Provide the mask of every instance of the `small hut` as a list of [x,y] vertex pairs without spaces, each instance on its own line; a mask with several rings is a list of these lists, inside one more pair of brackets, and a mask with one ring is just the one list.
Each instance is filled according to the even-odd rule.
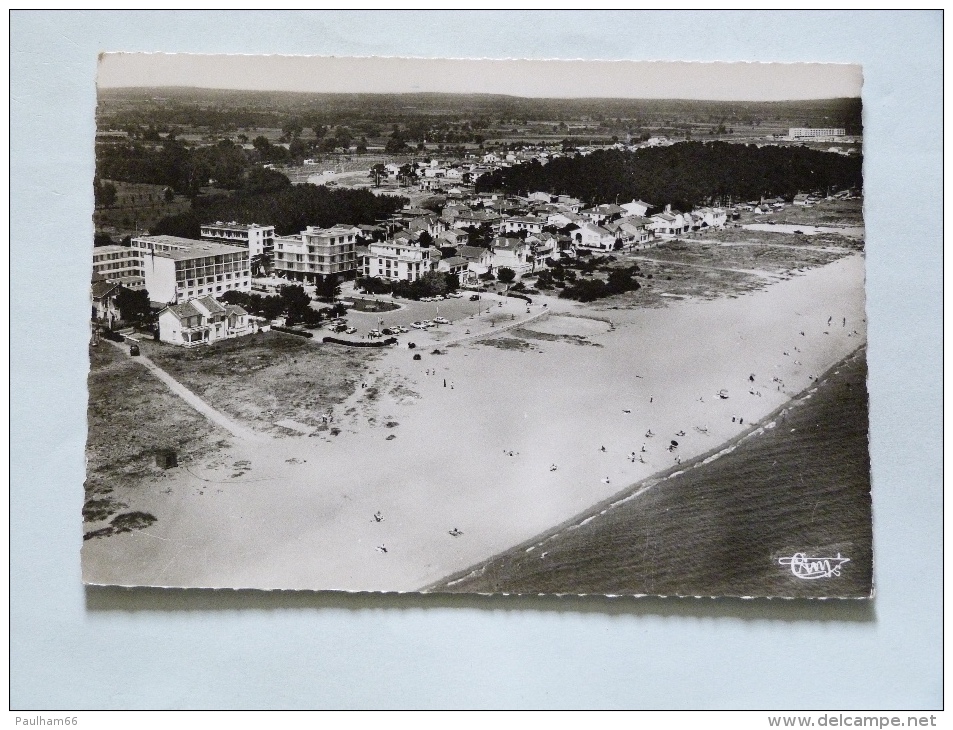
[[177,455],[174,449],[161,449],[156,452],[155,458],[157,466],[163,469],[167,469],[177,467]]

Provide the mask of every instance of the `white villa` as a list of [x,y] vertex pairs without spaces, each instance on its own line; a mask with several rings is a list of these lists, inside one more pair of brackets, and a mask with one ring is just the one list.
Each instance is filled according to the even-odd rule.
[[397,240],[392,240],[369,244],[367,252],[360,263],[363,275],[388,279],[394,281],[415,281],[434,269],[435,263],[431,256],[431,248],[425,247],[406,237],[402,237]]
[[608,230],[600,226],[589,223],[584,223],[576,230],[570,233],[571,238],[574,245],[592,249],[610,251],[614,249],[616,241],[616,236]]
[[180,346],[189,347],[210,343],[218,340],[242,336],[252,333],[255,328],[249,320],[248,314],[242,307],[235,305],[223,305],[210,296],[203,296],[165,307],[158,315],[160,341]]

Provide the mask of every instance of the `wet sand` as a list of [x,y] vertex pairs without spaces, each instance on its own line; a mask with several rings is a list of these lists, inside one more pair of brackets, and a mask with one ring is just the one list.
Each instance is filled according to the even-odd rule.
[[[375,378],[336,411],[337,436],[292,437],[260,443],[238,441],[205,465],[174,470],[135,507],[158,518],[149,529],[86,542],[83,555],[84,580],[94,584],[406,591],[417,590],[532,538],[641,480],[719,446],[774,410],[865,341],[863,255],[855,254],[745,296],[707,301],[679,301],[665,308],[601,311],[596,318],[612,320],[611,331],[591,325],[575,339],[531,340],[532,348],[502,349],[472,342],[449,347],[442,356],[424,351],[419,362],[404,348],[387,351],[377,364]],[[594,311],[582,305],[554,300],[553,312],[584,316]],[[644,464],[630,459],[645,443]],[[665,446],[677,439],[676,452]]]

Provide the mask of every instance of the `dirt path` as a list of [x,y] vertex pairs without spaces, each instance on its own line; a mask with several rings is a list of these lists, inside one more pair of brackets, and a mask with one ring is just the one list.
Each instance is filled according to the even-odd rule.
[[179,382],[144,355],[130,356],[126,344],[109,341],[126,355],[131,360],[136,361],[147,369],[173,392],[193,408],[214,423],[229,431],[232,435],[242,440],[255,441],[260,441],[268,438],[239,424],[224,414],[215,409]]

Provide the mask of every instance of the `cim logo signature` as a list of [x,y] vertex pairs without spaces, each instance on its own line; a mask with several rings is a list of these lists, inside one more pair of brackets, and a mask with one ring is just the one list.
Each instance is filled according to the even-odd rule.
[[808,558],[806,554],[800,552],[788,557],[782,557],[778,559],[780,565],[789,566],[792,574],[796,577],[805,580],[812,580],[833,577],[840,577],[842,565],[851,560],[841,556],[839,551],[836,557],[826,557]]

